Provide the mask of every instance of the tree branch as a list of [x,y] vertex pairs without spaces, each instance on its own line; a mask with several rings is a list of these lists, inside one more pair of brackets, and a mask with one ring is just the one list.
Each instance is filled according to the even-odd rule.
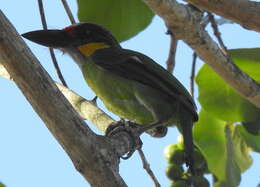
[[255,31],[260,32],[260,2],[251,1],[247,0],[195,0],[185,0],[193,5],[200,8],[214,13],[238,23],[244,27],[248,29],[255,30]]
[[[56,85],[70,103],[73,107],[80,115],[82,118],[87,120],[93,124],[101,131],[104,132],[110,124],[115,122],[114,120],[103,111],[99,108],[91,101],[87,100],[71,90],[61,84],[56,82]],[[149,166],[149,164],[145,157],[143,152],[141,148],[138,151],[141,159],[143,163],[143,167],[151,178],[155,184],[155,186],[160,186],[158,181]],[[1,60],[0,62],[0,76],[9,80],[13,80],[9,74],[1,63]],[[124,147],[121,151],[117,151],[122,153],[126,152],[125,148]],[[128,143],[128,141],[126,138],[125,142]],[[120,139],[121,143],[123,142]]]
[[168,32],[166,33],[170,35],[170,48],[168,58],[166,62],[167,68],[167,70],[171,73],[173,73],[173,71],[175,67],[176,61],[175,56],[176,58],[176,52],[177,48],[178,40],[175,38],[174,33]]
[[[65,87],[68,87],[66,82],[65,79],[64,79],[58,64],[53,48],[49,47],[49,50],[52,61],[58,76],[62,83]],[[46,20],[44,8],[42,0],[38,0],[38,6],[41,19],[42,25],[44,30],[47,30],[47,22]]]
[[[109,186],[113,187],[118,186],[126,186],[126,185],[118,173],[118,156],[108,138],[94,134],[82,120],[77,113],[55,85],[51,79],[31,52],[26,46],[18,34],[0,10],[0,61],[6,69],[19,88],[23,93],[34,109],[45,123],[48,128],[70,157],[78,171],[85,177],[92,186]],[[112,141],[116,143],[121,143],[114,140]]]
[[194,89],[195,75],[196,62],[197,58],[197,55],[194,51],[193,55],[192,66],[190,80],[190,92],[193,99],[194,99]]
[[226,56],[213,39],[209,35],[205,30],[200,24],[199,12],[197,10],[185,5],[178,3],[174,0],[143,0],[150,8],[164,20],[168,28],[174,33],[177,38],[182,40],[195,50],[198,56],[206,63],[220,76],[242,96],[248,100],[253,104],[259,108],[260,108],[260,85],[247,75],[238,68],[232,61],[228,56]]
[[213,14],[209,12],[208,11],[209,20],[210,20],[213,31],[214,34],[217,39],[218,42],[220,46],[225,53],[227,53],[227,48],[224,43],[222,39],[221,34],[218,28],[218,26],[215,19]]
[[[83,120],[87,120],[93,124],[96,128],[102,132],[104,132],[111,123],[115,122],[113,119],[102,110],[96,106],[93,102],[82,97],[68,88],[57,82],[55,82],[56,85],[70,103],[73,107],[79,114]],[[7,79],[13,81],[10,75],[7,71],[2,64],[1,60],[0,63],[0,77],[6,78]]]
[[151,178],[154,183],[154,187],[161,187],[160,183],[159,182],[153,172],[150,167],[150,165],[147,160],[141,148],[137,149],[138,152],[140,157],[143,164],[143,167]]
[[69,6],[66,0],[61,0],[65,10],[70,20],[71,24],[75,24],[76,22],[71,11]]

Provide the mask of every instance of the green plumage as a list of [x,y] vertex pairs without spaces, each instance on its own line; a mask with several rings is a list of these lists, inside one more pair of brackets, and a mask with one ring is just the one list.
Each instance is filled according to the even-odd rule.
[[160,122],[160,124],[169,126],[176,125],[183,135],[184,139],[184,145],[187,155],[187,164],[191,166],[193,163],[193,149],[192,130],[193,122],[197,120],[197,115],[195,111],[195,105],[191,97],[187,91],[177,79],[148,57],[140,53],[134,51],[117,48],[105,48],[97,50],[83,66],[83,72],[85,79],[90,87],[103,102],[110,111],[119,116],[141,125],[147,125]]
[[[184,144],[187,157],[186,163],[190,166],[193,173],[193,152],[192,127],[194,122],[198,120],[195,104],[189,93],[175,77],[147,56],[134,51],[123,49],[109,31],[98,25],[90,23],[82,23],[67,27],[62,30],[43,30],[30,32],[23,35],[24,37],[42,45],[57,48],[69,53],[81,69],[88,84],[109,110],[120,117],[125,118],[144,127],[154,124],[169,126],[176,125],[183,135],[184,139]],[[97,48],[89,50],[88,46],[99,46],[97,44],[103,44],[99,45],[107,48]],[[87,54],[91,54],[91,56],[84,56]],[[86,45],[88,44],[94,44],[96,45]]]
[[192,99],[186,90],[177,79],[147,56],[134,51],[116,48],[105,48],[96,51],[91,57],[89,61],[83,65],[83,74],[88,84],[102,101],[109,110],[121,117],[137,123],[147,125],[159,121],[163,121],[165,124],[170,125],[179,121],[179,117],[178,112],[180,107],[186,107],[190,112],[192,116],[196,116],[195,110],[195,106]]

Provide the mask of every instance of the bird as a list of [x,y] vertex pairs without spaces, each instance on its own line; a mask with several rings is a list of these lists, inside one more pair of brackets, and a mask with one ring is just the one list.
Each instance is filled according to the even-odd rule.
[[65,53],[69,54],[79,67],[88,85],[100,99],[104,104],[107,109],[121,118],[126,119],[141,126],[142,132],[150,132],[151,136],[160,137],[166,136],[168,126],[177,126],[183,137],[184,147],[186,160],[186,164],[194,173],[194,157],[193,159],[194,147],[192,132],[193,124],[198,120],[198,116],[194,100],[184,86],[170,73],[149,57],[139,52],[123,48],[112,34],[102,26],[94,23],[83,22],[71,25],[61,29],[38,30],[25,33],[21,35],[27,39],[44,46],[59,49]]

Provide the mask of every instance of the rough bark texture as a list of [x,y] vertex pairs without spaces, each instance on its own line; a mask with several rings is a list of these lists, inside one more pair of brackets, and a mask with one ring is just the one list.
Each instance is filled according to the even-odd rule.
[[[260,108],[260,85],[251,78],[246,74],[239,69],[232,61],[221,49],[200,24],[200,12],[188,5],[181,4],[174,0],[143,0],[150,8],[164,20],[167,26],[175,35],[178,39],[182,40],[192,48],[202,60],[206,63],[231,86],[243,97],[250,101],[251,103]],[[216,1],[209,1],[213,4]]]
[[185,0],[188,2],[200,8],[219,15],[228,19],[232,20],[237,23],[238,23],[245,28],[259,32],[260,32],[260,2],[251,1],[247,0]]
[[[14,81],[38,114],[45,123],[48,128],[70,157],[78,171],[86,178],[91,185],[100,187],[107,186],[115,187],[116,186],[126,186],[126,185],[118,173],[118,158],[109,139],[102,136],[95,135],[81,119],[76,111],[72,107],[36,59],[32,54],[15,30],[0,10],[0,61],[6,69]],[[113,139],[113,142],[120,143]]]
[[[86,120],[90,122],[98,129],[102,132],[104,132],[111,123],[115,122],[113,119],[102,110],[95,105],[92,101],[87,100],[73,91],[68,88],[64,87],[61,83],[55,82],[56,85],[73,107],[79,114],[83,120]],[[6,78],[7,79],[13,81],[13,80],[10,75],[7,71],[2,64],[1,60],[0,62],[0,77]]]

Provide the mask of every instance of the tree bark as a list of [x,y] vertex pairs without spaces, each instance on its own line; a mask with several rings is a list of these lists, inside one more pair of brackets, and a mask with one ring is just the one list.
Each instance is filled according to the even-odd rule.
[[[91,101],[84,98],[68,88],[57,82],[55,82],[55,83],[58,88],[70,103],[73,107],[76,110],[83,120],[87,120],[88,121],[92,124],[99,130],[102,132],[105,132],[107,128],[110,124],[115,122],[112,118]],[[10,75],[4,67],[0,60],[0,77],[6,78],[7,79],[13,81],[13,80]]]
[[240,95],[259,108],[260,108],[260,85],[254,80],[246,74],[240,70],[210,36],[200,24],[200,12],[188,5],[181,4],[174,0],[143,0],[149,7],[165,21],[167,28],[171,30],[175,35],[178,39],[182,40],[193,49],[200,58],[206,63],[221,77],[240,94]]
[[240,24],[242,27],[259,32],[260,32],[260,2],[251,1],[247,0],[185,0],[188,2],[194,5],[195,6],[208,11],[219,15],[223,17],[231,20],[235,22]]
[[114,150],[114,146],[111,142],[120,144],[116,140],[110,141],[108,138],[94,134],[84,122],[63,95],[37,60],[26,46],[16,31],[8,21],[0,10],[0,61],[6,69],[14,81],[38,114],[45,123],[48,128],[62,146],[64,150],[68,153],[76,168],[88,181],[93,186],[103,187],[104,186],[117,187],[127,186],[118,173],[118,169],[119,159],[117,154]]

